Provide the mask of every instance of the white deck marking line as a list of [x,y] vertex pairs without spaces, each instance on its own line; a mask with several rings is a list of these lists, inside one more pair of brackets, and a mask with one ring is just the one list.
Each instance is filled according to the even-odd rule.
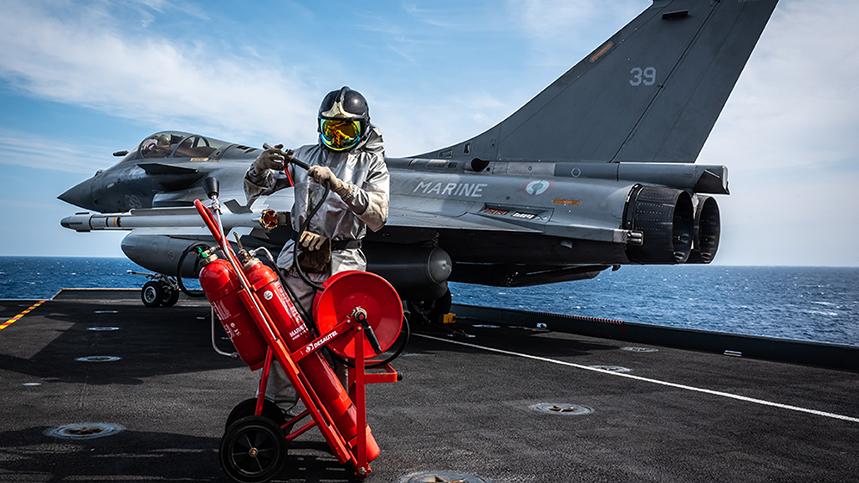
[[494,348],[416,333],[412,335],[420,337],[497,353],[556,364],[604,374],[612,376],[626,378],[697,392],[719,396],[762,405],[774,407],[857,423],[859,423],[859,418],[812,409],[804,408],[755,398],[714,390],[675,383],[624,373],[614,372],[564,361]]

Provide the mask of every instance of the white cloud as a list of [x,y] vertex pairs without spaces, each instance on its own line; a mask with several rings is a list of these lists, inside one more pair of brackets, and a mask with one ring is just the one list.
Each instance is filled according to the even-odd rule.
[[60,140],[14,131],[0,129],[0,165],[16,165],[76,173],[85,173],[92,174],[95,166],[103,163],[105,158],[111,154],[113,150],[105,146],[100,146],[91,140],[85,140],[79,144],[71,144]]
[[373,122],[379,125],[384,133],[386,153],[395,156],[414,155],[444,147],[469,138],[489,128],[508,115],[517,107],[515,103],[505,102],[487,93],[471,94],[451,94],[441,99],[413,99],[391,98],[371,89],[367,91],[373,100]]
[[571,50],[577,54],[572,57],[580,57],[598,46],[598,42],[607,38],[652,4],[650,0],[616,0],[608,3],[603,0],[509,0],[508,5],[511,15],[511,26],[520,30],[530,42],[537,55],[536,64],[570,66]]
[[776,173],[772,175],[744,177],[744,183],[734,190],[730,197],[719,199],[723,223],[722,243],[715,263],[738,265],[766,265],[859,266],[859,252],[855,248],[855,241],[859,235],[855,186],[859,185],[859,168],[851,171],[825,172],[804,176],[802,171]]
[[[268,65],[253,46],[238,46],[244,57],[224,55],[203,44],[186,45],[142,30],[127,32],[113,27],[120,22],[108,9],[97,5],[85,10],[59,12],[33,4],[11,4],[6,10],[9,15],[0,18],[0,77],[30,95],[71,104],[87,106],[112,115],[142,121],[162,128],[198,132],[227,140],[248,143],[258,140],[280,141],[288,145],[301,145],[316,139],[314,120],[321,92],[313,87],[324,79],[300,78],[284,65]],[[384,128],[388,154],[404,155],[427,151],[465,139],[491,126],[514,109],[487,94],[449,94],[441,98],[420,96],[409,90],[404,91],[410,98],[374,91],[370,84],[364,92],[372,101],[373,121]],[[0,162],[31,165],[43,140],[16,133],[8,133],[3,148]],[[86,162],[88,147],[63,146],[67,159],[58,169],[90,171],[104,164],[104,153]],[[394,37],[390,48],[401,48],[399,55],[412,60],[410,49],[423,42],[406,37],[399,26],[387,34]],[[156,1],[133,6],[157,12],[171,8],[172,4]]]
[[699,158],[699,162],[724,164],[730,167],[731,196],[721,198],[724,244],[716,262],[734,264],[792,264],[859,265],[853,241],[859,236],[859,217],[853,193],[859,180],[859,135],[859,53],[856,49],[856,23],[859,18],[859,3],[830,1],[813,2],[781,2],[777,7]]
[[198,130],[229,138],[256,136],[266,136],[294,143],[313,137],[314,126],[306,120],[315,118],[315,99],[319,94],[284,66],[270,65],[256,59],[232,57],[200,45],[183,45],[144,31],[128,34],[114,27],[115,21],[106,11],[95,8],[65,16],[50,9],[32,4],[15,3],[5,6],[0,22],[0,75],[18,88],[38,97],[92,107],[118,116],[141,120],[164,126],[176,125],[189,130]]
[[859,121],[859,52],[856,48],[856,23],[859,18],[859,2],[839,2],[830,0],[814,2],[784,2],[778,5],[699,158],[699,162],[725,162],[736,172],[808,167],[822,168],[834,163],[854,162],[859,155],[859,138],[855,135]]

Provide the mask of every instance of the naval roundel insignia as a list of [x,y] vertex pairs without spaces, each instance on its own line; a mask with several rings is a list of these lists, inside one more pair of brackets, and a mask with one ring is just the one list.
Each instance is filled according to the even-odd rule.
[[536,180],[529,182],[526,186],[526,192],[531,195],[537,196],[543,194],[549,187],[551,182],[544,180]]

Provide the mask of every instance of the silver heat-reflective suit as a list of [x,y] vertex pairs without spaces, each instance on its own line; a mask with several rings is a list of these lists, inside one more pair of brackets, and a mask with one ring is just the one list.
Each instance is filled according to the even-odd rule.
[[[370,126],[364,141],[351,150],[344,152],[334,152],[318,144],[303,146],[294,151],[294,157],[310,165],[327,166],[347,187],[348,191],[343,197],[332,190],[309,224],[308,231],[327,237],[334,242],[364,239],[367,227],[376,232],[383,227],[387,219],[389,202],[389,175],[384,158],[384,146],[381,133],[376,127]],[[294,184],[294,202],[290,218],[293,231],[297,234],[305,221],[308,210],[316,205],[324,192],[324,187],[308,177],[305,170],[290,165]],[[285,282],[307,314],[311,313],[315,290],[302,280],[293,265],[294,241],[288,241],[277,258],[277,264]],[[258,174],[252,166],[245,175],[244,186],[249,206],[257,197],[270,194],[289,185],[285,175],[268,169]],[[321,283],[333,274],[347,270],[366,270],[366,259],[360,247],[332,251],[329,273],[306,274],[315,282]],[[279,365],[275,363],[268,382],[266,396],[274,401],[295,400],[295,392]]]

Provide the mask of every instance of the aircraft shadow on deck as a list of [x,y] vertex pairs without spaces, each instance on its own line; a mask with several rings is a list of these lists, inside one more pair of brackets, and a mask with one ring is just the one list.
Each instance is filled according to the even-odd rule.
[[[143,379],[148,377],[244,367],[241,362],[215,354],[210,345],[209,311],[201,308],[177,307],[167,310],[154,310],[125,306],[100,306],[87,303],[54,302],[42,309],[48,315],[36,314],[52,321],[66,321],[75,324],[63,331],[30,359],[0,353],[0,369],[32,376],[55,382],[135,385],[143,383]],[[105,355],[122,357],[121,361],[93,363],[77,362],[75,357]],[[116,326],[121,330],[96,333],[87,329],[93,326]],[[33,330],[34,339],[39,336],[37,327],[28,327],[26,318],[18,330]],[[94,314],[94,309],[117,309],[117,315]],[[229,342],[221,340],[222,348],[230,348]]]

